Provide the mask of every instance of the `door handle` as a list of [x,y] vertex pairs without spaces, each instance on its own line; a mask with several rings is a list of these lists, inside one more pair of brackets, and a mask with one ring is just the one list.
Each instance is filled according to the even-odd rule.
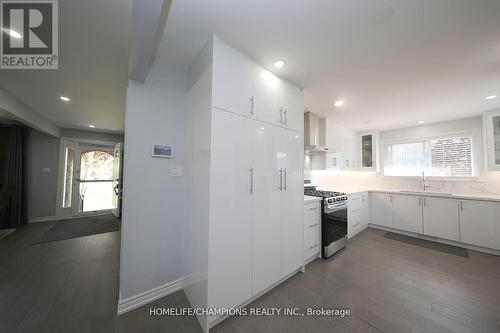
[[251,105],[250,114],[253,115],[254,113],[254,95],[251,95],[250,102],[251,100]]
[[252,166],[249,170],[250,176],[250,187],[249,191],[252,195],[253,193],[253,168]]
[[286,192],[287,188],[287,170],[286,168],[283,170],[284,174],[284,184],[283,188]]

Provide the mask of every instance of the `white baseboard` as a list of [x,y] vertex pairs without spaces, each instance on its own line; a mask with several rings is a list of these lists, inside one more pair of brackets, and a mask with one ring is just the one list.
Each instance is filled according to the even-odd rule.
[[180,290],[183,288],[183,279],[179,277],[179,279],[172,281],[161,286],[122,300],[121,298],[118,303],[118,309],[117,313],[120,315],[127,312],[158,299]]
[[42,222],[55,221],[59,219],[55,216],[46,216],[44,217],[32,217],[28,218],[28,223],[35,223]]
[[468,249],[476,251],[490,254],[500,256],[500,251],[493,249],[486,248],[454,241],[437,238],[433,237],[395,229],[388,227],[376,225],[369,223],[369,227],[376,229],[387,231],[404,235],[417,238],[440,243]]

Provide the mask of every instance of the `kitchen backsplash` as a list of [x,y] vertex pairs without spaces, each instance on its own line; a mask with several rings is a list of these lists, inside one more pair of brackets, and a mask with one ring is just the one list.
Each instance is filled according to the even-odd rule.
[[[325,189],[348,192],[367,190],[421,190],[422,183],[420,178],[411,178],[387,177],[375,172],[350,171],[330,170],[317,170],[307,172],[307,176],[311,179],[312,183],[320,189]],[[430,184],[429,192],[439,192],[456,194],[483,195],[500,195],[500,172],[486,172],[478,179],[462,181],[454,180],[434,180],[426,179],[426,184]]]

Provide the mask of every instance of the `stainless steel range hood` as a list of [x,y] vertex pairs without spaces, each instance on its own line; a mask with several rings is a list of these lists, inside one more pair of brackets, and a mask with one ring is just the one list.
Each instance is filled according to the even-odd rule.
[[325,136],[321,131],[319,121],[319,117],[315,114],[311,112],[306,112],[304,115],[304,151],[306,155],[322,154],[328,152],[328,148],[325,147],[325,143],[320,141],[321,139],[324,140]]

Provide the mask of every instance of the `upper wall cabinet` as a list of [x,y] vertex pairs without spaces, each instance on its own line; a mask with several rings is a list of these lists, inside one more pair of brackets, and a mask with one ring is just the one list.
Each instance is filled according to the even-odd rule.
[[303,116],[304,112],[302,90],[296,86],[278,77],[256,64],[252,60],[218,40],[214,40],[215,47],[213,57],[213,90],[212,94],[214,107],[254,118],[272,124],[303,133]]
[[359,168],[363,170],[377,170],[377,133],[374,131],[367,131],[358,133],[358,152]]
[[493,170],[500,170],[500,110],[496,111],[487,112],[484,114],[483,129],[486,143],[485,146],[486,151],[485,156],[486,162],[488,169]]

